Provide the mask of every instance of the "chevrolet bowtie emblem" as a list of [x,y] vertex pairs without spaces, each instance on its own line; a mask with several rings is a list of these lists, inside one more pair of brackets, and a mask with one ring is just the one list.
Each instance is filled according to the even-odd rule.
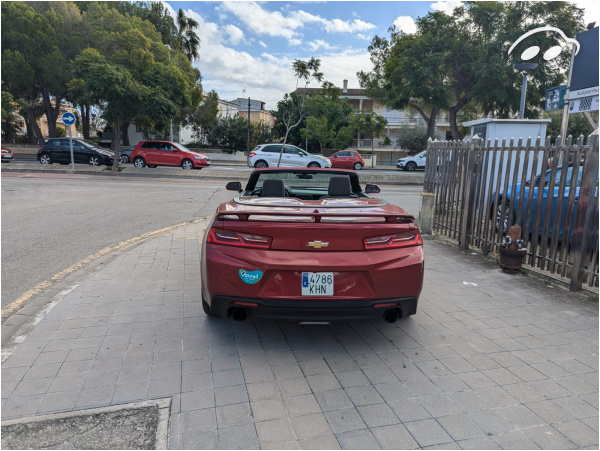
[[307,246],[312,247],[316,249],[324,248],[328,247],[329,243],[328,242],[314,241],[312,242],[307,243]]

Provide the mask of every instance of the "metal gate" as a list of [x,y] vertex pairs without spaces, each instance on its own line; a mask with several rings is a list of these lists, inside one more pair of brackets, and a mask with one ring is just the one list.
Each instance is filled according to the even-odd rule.
[[430,141],[428,145],[424,190],[435,195],[433,230],[459,241],[462,248],[478,247],[485,253],[497,251],[510,225],[521,225],[527,248],[527,257],[524,263],[571,279],[571,290],[580,290],[583,283],[598,287],[598,134],[592,134],[585,145],[583,135],[573,144],[570,136],[564,145],[560,145],[560,136],[553,145],[549,137],[545,142],[528,140],[506,140],[483,143],[481,139],[466,141]]

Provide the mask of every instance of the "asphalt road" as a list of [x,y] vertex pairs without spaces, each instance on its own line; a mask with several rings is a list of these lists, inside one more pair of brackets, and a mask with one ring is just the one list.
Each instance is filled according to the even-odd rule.
[[[213,162],[210,168],[205,170],[208,171],[212,168],[216,170],[229,170],[245,172],[249,172],[254,169],[248,167],[244,164],[220,162]],[[401,173],[416,176],[424,171],[408,172],[404,172],[397,168],[391,166],[388,168],[370,169],[367,167],[361,170],[361,173],[388,174],[394,174]],[[36,162],[37,160],[36,155],[32,154],[17,154],[14,161],[19,162]],[[132,167],[131,162],[123,165],[125,166]],[[76,168],[81,165],[77,163]]]
[[[136,236],[172,225],[213,214],[218,204],[232,198],[235,193],[225,190],[225,181],[211,181],[168,179],[98,177],[68,174],[16,173],[4,172],[1,179],[2,192],[1,205],[2,260],[1,303],[3,308],[39,283],[100,250]],[[380,197],[403,207],[412,214],[418,215],[420,186],[391,187],[383,186]]]

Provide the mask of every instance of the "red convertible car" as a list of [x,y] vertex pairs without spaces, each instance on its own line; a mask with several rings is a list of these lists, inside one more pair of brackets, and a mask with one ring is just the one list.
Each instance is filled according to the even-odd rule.
[[254,170],[244,190],[239,182],[229,182],[226,188],[241,193],[231,201],[220,205],[206,232],[203,243],[201,278],[203,307],[207,314],[231,318],[236,321],[257,318],[317,323],[358,319],[384,319],[388,322],[414,314],[422,287],[424,272],[424,256],[422,239],[414,218],[403,209],[368,195],[379,192],[378,186],[367,184],[363,192],[356,171],[333,169],[290,169],[268,168]]

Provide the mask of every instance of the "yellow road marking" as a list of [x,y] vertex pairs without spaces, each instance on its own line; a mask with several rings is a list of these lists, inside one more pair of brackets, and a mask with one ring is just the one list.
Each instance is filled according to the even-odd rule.
[[145,238],[172,230],[179,227],[196,223],[203,221],[205,218],[203,217],[198,219],[181,223],[146,233],[130,239],[121,242],[113,246],[108,247],[101,250],[96,253],[91,255],[62,271],[56,274],[49,279],[40,283],[33,288],[29,290],[1,311],[2,317],[12,312],[34,296],[42,292],[65,277],[69,274],[81,268],[94,260],[114,251],[141,240]]

